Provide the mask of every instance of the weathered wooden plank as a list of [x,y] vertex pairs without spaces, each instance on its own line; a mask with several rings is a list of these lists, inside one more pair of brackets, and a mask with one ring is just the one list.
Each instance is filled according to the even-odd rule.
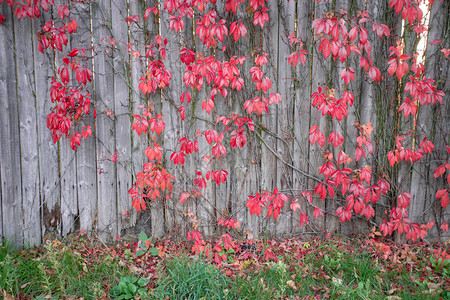
[[102,1],[91,5],[93,24],[93,39],[94,47],[104,47],[104,51],[99,53],[94,59],[94,81],[95,99],[97,110],[97,137],[97,169],[98,173],[97,177],[98,197],[97,223],[99,235],[102,239],[110,239],[115,238],[118,232],[117,215],[117,193],[116,166],[112,161],[111,157],[115,152],[116,139],[115,122],[115,115],[108,116],[106,110],[113,111],[115,107],[114,96],[110,91],[114,91],[113,52],[114,45],[110,37],[112,37],[111,28],[111,1]]
[[[448,26],[450,17],[449,12],[450,4],[447,2],[441,2],[437,1],[431,6],[429,28],[425,56],[425,75],[429,78],[436,80],[439,89],[447,95],[442,104],[428,105],[424,105],[420,106],[417,120],[417,128],[416,145],[421,143],[425,137],[433,142],[436,148],[431,155],[425,155],[421,161],[416,162],[412,171],[411,182],[411,191],[412,199],[408,210],[411,221],[416,222],[420,224],[435,219],[436,225],[428,235],[437,235],[439,229],[442,222],[448,223],[450,219],[449,209],[442,209],[438,200],[435,200],[435,192],[440,189],[448,187],[444,178],[433,179],[432,172],[439,166],[443,164],[448,157],[446,150],[446,146],[448,146],[448,140],[435,138],[442,136],[449,132],[449,126],[450,108],[448,97],[450,90],[450,65],[447,60],[443,60],[440,51],[442,45],[431,43],[439,38],[445,40],[444,48],[450,48]],[[424,207],[431,207],[424,215]],[[441,236],[441,240],[447,239],[445,236]],[[432,134],[435,129],[434,135]]]
[[[233,180],[232,195],[233,202],[231,203],[232,211],[237,215],[237,219],[242,222],[242,226],[250,231],[257,238],[262,230],[266,231],[264,217],[262,212],[261,216],[251,215],[249,210],[246,205],[249,196],[253,196],[261,191],[262,186],[260,166],[261,166],[261,151],[260,130],[257,126],[254,133],[247,130],[248,138],[247,145],[235,156],[234,169],[235,175],[229,179]],[[260,28],[254,26],[251,18],[245,18],[245,11],[238,10],[238,14],[237,19],[242,20],[248,31],[245,38],[240,38],[236,46],[232,49],[237,57],[245,56],[246,60],[240,69],[240,75],[244,81],[244,87],[240,92],[236,91],[232,92],[233,100],[233,111],[242,115],[247,116],[243,108],[245,101],[253,98],[252,92],[254,83],[252,81],[249,70],[254,66],[254,58],[250,55],[256,49],[261,48],[261,38],[262,32]],[[251,117],[257,125],[260,121],[260,118],[254,114]]]
[[[290,42],[286,36],[295,31],[296,16],[295,13],[295,1],[290,2],[278,0],[279,14],[279,23],[278,34],[279,38],[278,45],[278,69],[277,73],[278,79],[278,91],[274,90],[271,91],[280,93],[282,100],[278,105],[278,113],[281,117],[277,123],[277,153],[283,160],[278,160],[277,167],[278,176],[277,177],[277,185],[281,191],[290,197],[294,197],[295,193],[292,188],[294,183],[293,178],[293,169],[288,165],[292,165],[293,135],[294,107],[295,103],[294,98],[294,88],[293,71],[291,67],[288,63],[288,56],[290,53],[289,46]],[[288,201],[284,206],[277,228],[277,234],[289,234],[294,226],[292,209],[291,211],[290,206]]]
[[[313,57],[312,72],[312,93],[318,91],[318,86],[326,86],[330,83],[328,75],[330,75],[330,57],[328,60],[324,61],[322,53],[319,52],[318,42],[316,42],[319,38],[315,35],[313,42],[314,46],[311,52]],[[318,169],[324,162],[323,149],[316,143],[309,147],[309,153],[308,157],[311,165],[308,173],[318,175]],[[323,117],[315,108],[311,110],[310,117],[310,126],[318,126],[319,130],[327,137],[329,132],[329,123],[326,117]],[[314,5],[314,18],[321,18],[323,14],[331,9],[331,3],[325,2],[321,2]],[[326,220],[327,214],[324,219],[320,218],[314,222],[316,230],[322,231],[326,229]],[[314,196],[312,202],[313,206],[320,208],[323,211],[325,211],[325,201],[321,200],[318,196]],[[310,179],[308,189],[312,191],[318,183]],[[309,219],[313,220],[312,213],[314,207],[309,208]]]
[[[171,72],[172,76],[169,86],[164,89],[162,104],[162,113],[164,117],[165,127],[164,134],[165,162],[168,166],[173,165],[170,160],[170,156],[179,146],[178,142],[183,133],[179,130],[182,126],[182,121],[177,108],[181,106],[180,98],[182,83],[182,75],[184,70],[184,66],[179,57],[179,52],[181,48],[181,34],[175,31],[170,30],[170,21],[169,16],[166,11],[162,11],[161,32],[164,38],[168,39],[166,50],[167,58],[164,62],[167,69]],[[181,226],[182,217],[181,213],[182,207],[178,197],[171,196],[167,199],[162,199],[164,204],[165,227],[169,229],[173,229]],[[179,179],[183,171],[179,168],[170,168],[170,173]],[[170,195],[169,190],[164,193]]]
[[[262,133],[262,137],[263,141],[261,149],[261,185],[262,189],[271,192],[276,188],[281,189],[277,185],[281,170],[277,156],[277,142],[276,138],[277,130],[277,125],[279,121],[280,113],[278,105],[270,105],[267,114],[263,114],[262,119],[262,125],[264,129]],[[263,67],[264,75],[268,77],[271,81],[273,90],[278,90],[278,60],[279,34],[279,19],[278,2],[275,0],[271,0],[266,3],[269,10],[269,21],[264,25],[263,32],[263,52],[268,54],[269,63]],[[276,233],[276,225],[281,219],[276,220],[271,216],[268,220],[268,228],[271,233]],[[259,96],[267,98],[267,95],[260,91]]]
[[127,1],[118,0],[111,2],[112,16],[112,31],[114,39],[118,42],[114,52],[114,58],[113,62],[114,72],[114,95],[115,99],[114,104],[114,112],[116,116],[116,122],[115,126],[116,132],[116,145],[117,159],[116,164],[117,196],[117,212],[118,230],[120,234],[121,228],[127,228],[131,227],[127,214],[123,211],[128,211],[132,208],[128,190],[132,187],[131,160],[131,130],[130,113],[131,105],[129,97],[129,86],[130,82],[129,71],[129,54],[127,50],[128,36],[128,28],[125,20],[127,16]]
[[[196,175],[195,173],[197,164],[198,157],[196,153],[186,156],[184,165],[181,172],[178,173],[177,184],[175,188],[179,187],[179,192],[191,192],[193,187],[192,183]],[[193,112],[195,108],[194,103],[188,104],[186,100],[183,104],[185,107],[185,113],[186,117],[184,122],[181,122],[179,129],[181,135],[187,136],[189,138],[193,141],[197,140],[196,135],[196,122],[195,115]],[[180,207],[184,222],[181,226],[181,238],[185,238],[187,234],[187,231],[192,231],[192,228],[187,221],[189,219],[184,215],[190,212],[196,214],[197,214],[197,201],[191,197]],[[193,24],[192,19],[185,15],[184,20],[184,28],[181,32],[181,43],[185,48],[195,50]],[[180,93],[187,92],[194,96],[194,92],[183,83],[181,84],[179,91]],[[185,69],[184,64],[181,69],[184,74]]]
[[13,32],[13,16],[6,2],[2,2],[2,9],[5,19],[0,27],[0,67],[0,105],[3,109],[0,109],[0,167],[2,218],[2,237],[7,239],[13,244],[18,247],[23,247],[23,231],[21,219],[23,221],[22,206],[22,188],[21,175],[19,123],[18,106],[17,83],[18,78],[16,73],[14,52],[16,47]]
[[[75,221],[78,215],[77,180],[76,153],[70,148],[70,133],[66,140],[63,136],[59,142],[60,166],[61,194],[61,225],[59,233],[65,236],[74,230],[75,226]],[[63,58],[71,51],[70,39],[68,44],[61,49],[63,51],[55,50],[55,65],[58,69],[63,63]],[[53,9],[53,15],[58,17],[54,18],[59,22],[63,22],[57,14],[59,6],[65,4],[63,0],[57,0]],[[70,78],[71,82],[74,81],[74,75],[70,73]]]
[[[77,168],[77,184],[78,206],[78,217],[76,230],[83,230],[86,232],[91,232],[93,226],[93,222],[96,216],[97,206],[97,173],[96,164],[95,121],[93,117],[94,106],[91,103],[90,115],[84,118],[83,123],[78,126],[80,130],[85,126],[91,126],[94,135],[82,141],[81,146],[77,148],[76,156]],[[84,49],[86,56],[91,56],[92,52],[90,49],[91,44],[90,13],[90,5],[82,2],[76,2],[71,10],[71,17],[77,21],[77,32],[71,36],[71,48]],[[80,60],[86,68],[92,69],[92,61],[89,57],[87,60]],[[88,82],[86,86],[87,89],[92,95],[94,86],[92,82]]]
[[[302,197],[301,192],[308,191],[308,182],[309,178],[305,175],[309,173],[309,139],[308,141],[310,122],[310,113],[311,79],[312,47],[312,35],[311,20],[313,16],[314,8],[314,2],[307,0],[299,0],[297,3],[297,29],[296,33],[301,39],[304,44],[302,48],[308,52],[304,66],[300,63],[296,66],[294,79],[295,81],[295,98],[293,128],[294,139],[293,154],[293,165],[298,169],[294,171],[293,178],[293,185],[297,193],[296,197],[301,205],[302,212],[308,212],[309,203]],[[294,219],[293,224],[294,232],[304,232],[306,227],[300,228],[298,222],[300,212],[298,211],[292,215]],[[310,218],[310,223],[314,220]]]
[[23,228],[24,240],[25,244],[32,246],[36,246],[40,244],[41,240],[40,207],[39,183],[39,162],[37,130],[35,87],[36,83],[34,73],[33,48],[29,46],[31,41],[35,40],[36,36],[31,37],[31,20],[27,18],[14,23],[14,38],[16,46],[15,52],[17,77],[18,93],[19,125],[20,147],[22,190]]
[[[151,201],[151,231],[153,237],[162,237],[165,233],[165,219],[164,214],[165,212],[162,198],[155,201]],[[146,40],[148,45],[154,45],[156,42],[155,36],[160,35],[165,37],[165,33],[161,32],[160,21],[152,12],[147,20],[147,30],[146,34],[147,36]],[[158,114],[162,114],[162,107],[161,92],[159,89],[154,93],[148,95],[148,107],[151,111],[153,117]],[[163,138],[155,133],[150,135],[154,135],[158,143],[164,148]],[[154,140],[146,140],[146,146],[153,146]],[[156,4],[149,0],[146,7],[154,7]],[[158,53],[154,53],[154,57],[147,59],[152,60],[158,59]],[[159,5],[159,9],[162,11],[162,5]],[[146,163],[148,161],[146,157],[145,159]]]
[[[215,231],[214,234],[219,235],[223,232],[223,227],[218,227],[218,219],[236,218],[228,208],[230,199],[231,185],[232,185],[229,178],[218,186],[216,183],[211,182],[215,189],[215,195],[213,205],[214,210],[212,223],[215,227]],[[226,170],[228,174],[232,171],[230,167],[238,149],[232,149],[230,145],[230,130],[225,136],[223,143],[224,147],[226,148],[227,154],[223,160],[215,162],[211,167],[214,171]],[[215,107],[216,115],[228,117],[231,112],[231,100],[230,95],[224,97],[218,93],[215,97]],[[228,45],[235,42],[231,35],[227,37],[224,37],[224,42],[217,41],[217,47],[215,50],[215,57],[222,65],[224,61],[229,61],[230,55],[224,51]],[[230,26],[232,20],[228,19],[231,13],[226,13],[225,6],[225,2],[217,1],[213,9],[218,13],[218,18],[219,20],[223,19],[227,21],[226,26]],[[222,124],[217,124],[216,129],[221,131],[226,128]],[[235,130],[234,126],[231,130]]]
[[[139,25],[135,23],[130,23],[130,43],[133,44],[132,49],[139,52],[139,56],[132,56],[130,61],[131,75],[131,93],[130,93],[132,105],[131,110],[132,114],[138,114],[142,111],[138,107],[147,103],[144,95],[138,88],[139,84],[139,80],[145,73],[145,33],[143,28]],[[131,132],[131,142],[132,174],[133,178],[143,167],[145,155],[144,154],[147,140],[145,136],[140,136],[134,131]],[[130,16],[138,15],[143,24],[148,22],[144,21],[145,2],[141,1],[130,1],[129,4]],[[132,206],[128,211],[128,224],[136,224],[138,213]],[[131,204],[131,199],[129,196],[128,200]]]
[[[50,67],[54,65],[54,56],[52,51],[48,51],[40,52],[38,46],[38,40],[34,38],[33,43],[34,66],[36,105],[38,146],[39,148],[39,180],[40,184],[39,193],[41,201],[41,209],[42,236],[47,232],[55,230],[60,231],[61,222],[60,199],[61,192],[60,185],[59,163],[58,144],[53,143],[50,130],[47,127],[46,115],[51,111],[52,104],[49,98],[49,91],[51,83],[51,76],[54,76],[54,70]],[[31,34],[35,34],[51,17],[50,12],[41,12],[41,17],[33,19]]]
[[[197,214],[201,231],[207,236],[214,234],[214,220],[213,222],[214,209],[213,205],[215,201],[215,187],[211,181],[207,181],[207,185],[206,189],[201,190],[202,197],[197,198]],[[202,103],[210,97],[211,86],[208,86],[206,82],[206,78],[204,78],[204,82],[201,90],[194,93],[192,103],[195,108],[192,112],[195,116],[195,131],[199,130],[203,133],[210,128],[214,121],[212,116],[215,114],[217,107],[208,115],[206,111],[202,110]],[[199,151],[196,156],[196,162],[195,169],[201,172],[204,177],[211,167],[202,159],[204,155],[210,155],[214,141],[210,146],[204,137],[199,139]],[[206,57],[213,55],[213,51],[205,46],[198,36],[199,35],[195,35],[193,41],[193,45],[198,53],[202,53]],[[205,13],[212,9],[212,4],[205,5]],[[196,22],[200,16],[195,16],[194,21],[194,25]],[[195,24],[193,29],[195,33]]]

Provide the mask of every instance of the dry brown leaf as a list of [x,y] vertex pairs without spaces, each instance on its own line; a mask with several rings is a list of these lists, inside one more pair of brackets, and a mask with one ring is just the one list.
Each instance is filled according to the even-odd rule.
[[3,295],[3,299],[6,300],[12,300],[16,299],[4,290],[2,288],[1,293]]
[[295,290],[296,292],[298,289],[294,281],[292,280],[290,280],[286,282],[288,286]]

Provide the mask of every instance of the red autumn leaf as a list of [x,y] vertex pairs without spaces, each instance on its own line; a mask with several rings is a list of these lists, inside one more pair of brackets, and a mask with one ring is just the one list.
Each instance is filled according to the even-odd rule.
[[301,213],[299,217],[300,223],[300,227],[302,227],[304,225],[309,223],[309,219],[307,215],[305,214],[307,213]]
[[445,173],[446,169],[446,165],[442,165],[435,169],[435,171],[433,173],[433,178],[435,179],[441,176]]
[[325,199],[327,194],[326,185],[323,183],[319,183],[315,188],[314,192],[315,194],[320,196],[321,200],[323,200]]
[[188,193],[184,192],[182,194],[181,192],[180,199],[180,203],[183,204],[190,196]]
[[67,68],[68,67],[64,67],[61,71],[61,73],[60,74],[62,83],[65,85],[69,82],[70,78],[69,72]]
[[340,74],[340,79],[344,81],[347,86],[350,82],[350,81],[355,79],[354,75],[355,71],[354,71],[353,67],[349,67],[347,68],[342,70]]
[[79,52],[78,48],[73,48],[69,54],[67,55],[70,57],[72,57],[77,56]]
[[323,211],[319,208],[316,207],[314,210],[314,218],[317,219],[322,215],[323,215]]
[[434,144],[430,141],[427,141],[427,139],[425,136],[424,138],[420,144],[420,147],[422,147],[425,153],[431,153],[435,148]]
[[369,76],[372,81],[380,82],[382,78],[381,77],[381,73],[378,68],[371,66],[369,69]]
[[321,131],[319,130],[318,126],[314,125],[315,126],[312,126],[309,132],[309,139],[312,146],[317,140],[317,143],[321,146],[319,147],[323,147],[325,143],[325,137]]
[[150,128],[152,132],[156,132],[159,136],[165,128],[165,123],[162,118],[163,116],[161,115],[157,115],[157,116],[150,119]]
[[398,197],[397,201],[397,205],[401,208],[405,208],[409,207],[410,203],[411,198],[412,200],[412,196],[411,194],[407,192],[402,192]]
[[344,143],[344,138],[341,133],[333,131],[330,135],[329,134],[328,141],[331,143],[333,143],[333,146],[336,148]]
[[301,207],[299,203],[298,204],[298,199],[296,199],[290,206],[291,210],[296,211],[298,209],[300,211],[301,211]]
[[448,206],[449,202],[449,194],[448,196],[449,190],[447,189],[441,189],[436,192],[436,197],[437,199],[441,199],[441,204],[444,209]]
[[246,205],[250,210],[250,215],[257,214],[255,215],[259,216],[261,212],[261,206],[265,206],[264,202],[260,200],[260,196],[257,192],[255,196],[248,196],[249,200],[248,198]]

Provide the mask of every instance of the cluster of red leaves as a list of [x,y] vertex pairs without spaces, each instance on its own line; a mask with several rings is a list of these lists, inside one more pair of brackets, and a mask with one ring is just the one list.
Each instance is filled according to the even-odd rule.
[[[81,138],[87,138],[92,135],[92,130],[91,126],[82,126],[81,134],[77,129],[80,122],[89,115],[91,104],[90,94],[86,90],[86,84],[92,80],[92,73],[90,69],[83,66],[80,62],[79,54],[84,55],[84,49],[79,50],[75,47],[67,56],[63,58],[63,63],[57,70],[58,77],[52,77],[50,92],[50,98],[54,106],[51,111],[47,116],[47,126],[52,132],[52,139],[55,144],[63,135],[70,140],[70,146],[74,151],[80,144]],[[70,70],[75,74],[75,81],[71,76]]]
[[[132,199],[132,206],[138,211],[146,209],[146,200],[155,201],[163,195],[166,191],[170,194],[165,195],[168,198],[173,189],[173,182],[176,178],[171,174],[167,173],[167,170],[161,166],[163,154],[163,149],[156,141],[153,145],[146,148],[145,153],[149,162],[144,164],[143,170],[136,174],[136,181],[128,192]],[[135,120],[132,125],[132,129],[139,135],[147,133],[149,124],[151,132],[160,136],[166,126],[162,119],[162,115],[157,115],[153,118],[150,109],[144,109],[142,115],[134,115]],[[143,109],[143,106],[139,106],[139,109]]]
[[[47,116],[47,126],[52,132],[52,137],[54,144],[63,136],[70,141],[70,145],[73,150],[77,149],[81,142],[81,138],[87,138],[92,135],[92,130],[91,126],[84,126],[84,118],[90,114],[91,99],[86,87],[87,83],[92,81],[93,75],[91,70],[85,67],[86,56],[84,49],[74,48],[62,58],[62,64],[56,69],[56,76],[52,77],[50,92],[50,99],[54,105],[51,111]],[[77,22],[70,18],[70,13],[68,4],[63,4],[58,7],[57,12],[60,20],[53,20],[46,22],[37,35],[39,42],[39,51],[43,53],[45,49],[64,51],[64,47],[68,44],[68,36],[77,31]],[[51,8],[55,6],[54,0],[30,0],[14,1],[6,0],[14,12],[15,17],[19,20],[23,18],[39,18],[41,15],[41,10],[48,12]],[[0,16],[0,23],[4,21],[4,16]],[[95,115],[95,109],[93,113]]]

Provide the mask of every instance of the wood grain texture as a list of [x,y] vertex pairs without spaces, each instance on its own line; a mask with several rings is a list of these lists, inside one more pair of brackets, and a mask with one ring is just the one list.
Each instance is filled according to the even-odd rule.
[[[34,91],[36,99],[37,128],[39,160],[39,184],[40,182],[39,194],[41,205],[40,209],[41,213],[41,237],[47,233],[55,230],[60,231],[61,227],[61,203],[60,205],[61,189],[59,162],[58,143],[53,143],[50,130],[48,130],[46,116],[51,110],[52,104],[49,98],[49,91],[51,84],[51,77],[55,75],[53,69],[48,66],[54,65],[54,56],[53,52],[47,51],[40,53],[38,41],[35,35],[32,43],[34,62],[34,72],[35,82]],[[51,17],[51,12],[46,13],[42,13],[39,19],[35,18],[32,24],[33,26],[30,35],[34,35]]]
[[3,66],[0,70],[0,105],[3,109],[0,109],[0,171],[1,187],[2,229],[2,237],[6,238],[19,248],[23,245],[24,239],[22,222],[23,218],[22,207],[22,192],[20,152],[19,119],[19,113],[17,87],[18,80],[15,67],[16,61],[14,53],[15,49],[15,44],[13,26],[13,17],[9,8],[6,3],[2,3],[2,8],[5,15],[4,23],[0,27],[0,65]]
[[115,95],[110,91],[114,91],[114,85],[115,79],[113,65],[114,53],[118,50],[113,50],[113,46],[109,37],[114,38],[111,31],[112,26],[111,5],[111,1],[102,1],[92,5],[93,27],[93,40],[94,46],[104,47],[105,51],[98,54],[94,59],[94,80],[95,100],[98,113],[96,125],[97,127],[96,133],[97,169],[98,174],[97,177],[98,197],[97,224],[99,234],[102,239],[110,239],[115,238],[118,232],[117,207],[117,181],[116,164],[113,163],[111,157],[116,151],[116,115],[108,116],[106,110],[114,112],[115,108]]
[[[81,141],[81,146],[77,148],[76,154],[77,166],[77,170],[76,174],[77,178],[78,211],[77,230],[91,232],[93,228],[93,222],[96,217],[97,207],[97,178],[96,157],[95,128],[96,130],[95,121],[93,116],[94,104],[91,104],[90,113],[88,117],[84,118],[83,123],[78,126],[81,131],[82,127],[91,126],[94,135]],[[90,48],[91,43],[90,14],[90,5],[80,2],[74,4],[72,18],[77,21],[77,34],[72,37],[71,42],[72,48],[84,49],[85,53],[88,58],[86,61],[80,60],[86,68],[92,68],[92,61],[89,57],[93,54]],[[94,89],[93,82],[88,82],[86,88],[92,94]]]
[[[40,184],[39,175],[39,159],[38,146],[37,123],[35,88],[36,83],[35,79],[33,55],[33,47],[28,47],[24,48],[16,48],[16,63],[18,94],[18,105],[20,148],[21,167],[20,169],[22,184],[23,229],[24,235],[24,242],[32,246],[39,245],[41,241],[40,206],[40,197],[39,190]],[[21,22],[14,23],[15,41],[16,45],[22,45],[28,42],[28,37],[32,27],[32,23],[30,19],[26,19]]]

